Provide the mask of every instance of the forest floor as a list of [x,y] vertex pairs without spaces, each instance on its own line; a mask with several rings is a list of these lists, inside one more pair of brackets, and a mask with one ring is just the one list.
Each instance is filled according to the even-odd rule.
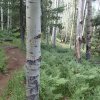
[[0,74],[0,94],[1,96],[4,90],[7,86],[8,82],[11,78],[13,75],[13,73],[23,67],[23,66],[25,62],[25,55],[20,49],[13,47],[15,48],[11,47],[9,47],[9,46],[5,48],[5,52],[7,57],[7,72],[4,74]]

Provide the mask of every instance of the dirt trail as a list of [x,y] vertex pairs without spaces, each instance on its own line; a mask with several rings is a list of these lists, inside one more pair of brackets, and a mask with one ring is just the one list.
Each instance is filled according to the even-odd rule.
[[15,71],[20,69],[25,63],[25,56],[23,52],[20,52],[22,51],[17,48],[7,48],[9,47],[5,48],[5,52],[7,56],[7,73],[4,75],[0,74],[0,94],[1,96],[4,89],[5,89],[8,83],[8,82],[12,76],[12,75],[14,72]]

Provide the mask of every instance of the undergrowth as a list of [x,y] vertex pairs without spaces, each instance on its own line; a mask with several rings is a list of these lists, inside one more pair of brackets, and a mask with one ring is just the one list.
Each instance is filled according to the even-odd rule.
[[4,72],[6,69],[6,57],[5,53],[3,49],[0,49],[0,72]]
[[[100,69],[99,65],[96,65],[83,59],[81,64],[80,64],[76,62],[71,49],[62,48],[60,47],[56,47],[54,50],[51,45],[47,47],[45,44],[42,44],[42,53],[41,72],[41,77],[40,96],[40,100],[63,100],[62,98],[66,97],[69,100],[100,100]],[[25,86],[23,85],[24,75],[22,71],[17,73],[16,73],[11,81],[9,82],[7,91],[4,94],[6,95],[3,97],[10,97],[10,99],[8,100],[25,100]],[[0,100],[6,100],[4,98]]]
[[18,71],[20,72],[15,72],[15,73],[11,80],[9,81],[7,89],[6,88],[3,95],[0,99],[1,100],[25,100],[25,91],[24,78],[24,72],[22,71]]

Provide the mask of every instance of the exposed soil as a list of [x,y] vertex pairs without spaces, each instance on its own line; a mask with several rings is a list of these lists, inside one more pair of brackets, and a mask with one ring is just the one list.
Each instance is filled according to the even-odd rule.
[[13,73],[17,70],[18,70],[23,67],[23,66],[25,63],[25,56],[23,52],[19,49],[18,48],[6,47],[5,50],[5,52],[7,56],[7,70],[6,74],[0,74],[0,94],[1,96],[4,90],[7,86],[8,82],[11,78]]

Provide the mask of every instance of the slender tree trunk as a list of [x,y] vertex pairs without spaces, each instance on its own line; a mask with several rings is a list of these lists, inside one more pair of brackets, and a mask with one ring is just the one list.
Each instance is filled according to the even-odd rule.
[[71,31],[70,40],[70,44],[69,45],[71,50],[72,44],[72,39],[74,31],[75,18],[75,9],[76,11],[75,6],[75,0],[73,0],[73,4],[72,15],[72,20]]
[[76,56],[79,63],[81,59],[81,46],[82,32],[82,0],[78,0],[78,6],[77,11],[78,9],[77,14],[77,24],[76,37]]
[[76,35],[77,37],[76,33],[77,21],[77,1],[75,0],[74,3],[74,8],[75,12],[74,17],[74,38],[75,36],[74,40],[75,46],[75,51],[74,55],[76,56],[77,55],[76,50]]
[[49,44],[49,37],[50,29],[48,25],[46,36],[46,42],[48,46]]
[[81,58],[81,49],[82,35],[83,21],[84,7],[84,3],[86,3],[82,0],[78,0],[78,10],[77,14],[78,12],[77,21],[77,26],[76,39],[76,53],[78,61],[80,62]]
[[39,100],[39,94],[40,78],[40,67],[41,53],[40,44],[41,38],[40,40],[41,34],[41,15],[40,0],[26,0],[26,28],[27,32],[26,43],[26,52],[27,50],[26,57],[26,68],[25,66],[26,70],[26,92],[27,100]]
[[52,38],[51,36],[52,46],[55,47],[56,47],[56,27],[54,26],[52,30]]
[[72,39],[74,26],[72,23],[71,30],[70,41],[70,50],[72,46]]
[[3,6],[3,0],[1,2],[1,9],[0,7],[1,11],[1,30],[5,29],[4,28],[3,16],[3,9],[2,4]]
[[82,37],[85,31],[86,22],[87,12],[87,2],[86,1],[88,0],[85,0],[84,12],[83,23],[82,35]]
[[25,43],[25,33],[24,22],[23,9],[23,0],[20,0],[20,33],[22,45],[22,49],[24,47]]
[[12,15],[12,9],[10,9],[11,3],[12,2],[8,2],[8,8],[7,15],[8,13],[7,20],[7,28],[8,30],[12,28],[12,18],[11,13]]
[[87,30],[86,43],[86,58],[88,61],[91,57],[91,40],[92,26],[92,0],[87,0],[88,8],[87,21]]
[[[57,32],[57,28],[58,27],[54,26],[52,32],[52,38],[51,36],[52,40],[51,38],[52,42],[53,47],[56,47],[56,38]],[[59,7],[58,6],[58,1],[56,0],[56,4],[55,8]],[[55,19],[54,24],[57,24],[58,20],[56,20]],[[56,15],[58,18],[58,11]]]
[[82,43],[82,48],[84,51],[85,47],[85,40],[84,36],[86,25],[87,12],[87,0],[85,0],[84,7],[84,12],[83,23],[82,36],[83,40],[82,41],[83,45]]
[[[12,29],[12,9],[10,9],[10,29]],[[11,6],[11,1],[10,4]]]
[[46,42],[48,46],[49,44],[49,33],[47,31],[46,36]]
[[10,12],[9,5],[10,7],[10,2],[8,2],[8,11],[7,22],[7,29],[11,28],[10,27]]

